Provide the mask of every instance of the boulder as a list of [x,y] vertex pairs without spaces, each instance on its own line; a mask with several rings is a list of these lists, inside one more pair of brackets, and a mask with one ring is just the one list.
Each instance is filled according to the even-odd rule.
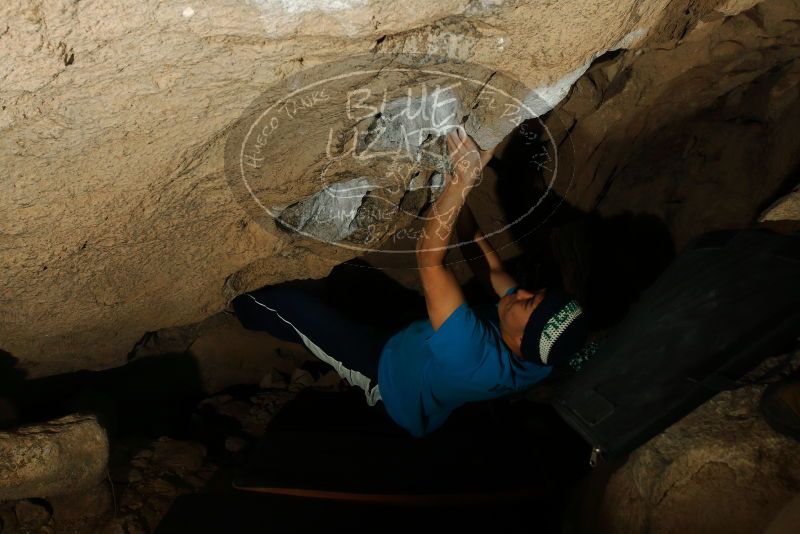
[[95,488],[106,475],[109,452],[109,442],[105,431],[93,416],[81,415],[72,415],[43,423],[25,426],[6,432],[0,432],[0,501],[40,497],[58,496]]
[[[33,377],[82,368],[98,369],[120,365],[144,333],[197,322],[223,309],[230,297],[252,288],[291,279],[325,276],[333,265],[360,253],[352,248],[321,256],[303,235],[277,232],[272,218],[256,225],[226,180],[225,146],[235,123],[261,95],[282,82],[300,84],[306,70],[360,56],[380,69],[404,54],[413,56],[415,70],[393,87],[399,94],[417,85],[423,68],[446,69],[479,64],[489,81],[509,75],[529,90],[531,110],[504,123],[487,121],[493,103],[470,93],[459,104],[468,115],[467,129],[491,146],[525,117],[543,114],[558,103],[597,57],[613,49],[642,50],[679,37],[708,16],[731,16],[753,4],[747,1],[641,0],[587,0],[579,2],[420,0],[272,1],[211,0],[204,3],[112,0],[101,2],[12,0],[0,3],[0,132],[0,166],[5,170],[0,198],[0,305],[7,311],[0,325],[2,349],[12,354]],[[291,133],[300,136],[273,150],[268,162],[281,180],[266,191],[280,207],[296,206],[286,214],[305,223],[321,208],[320,186],[299,170],[321,163],[310,148],[324,142],[328,129],[323,120],[309,120]],[[418,190],[428,177],[403,182],[405,191]],[[418,210],[421,199],[395,191]],[[325,228],[326,235],[341,236],[340,228]],[[380,204],[380,198],[367,197],[363,204]],[[398,213],[391,223],[408,224]],[[336,176],[331,185],[344,183],[344,176]],[[370,171],[386,175],[380,164]]]
[[800,221],[800,185],[791,192],[783,196],[771,205],[759,218],[759,222],[786,221]]
[[758,405],[764,386],[751,386],[734,391],[722,392],[632,453],[625,464],[613,474],[607,485],[603,501],[602,521],[607,532],[621,532],[729,534],[763,532],[779,512],[800,492],[800,443],[774,432],[758,413]]

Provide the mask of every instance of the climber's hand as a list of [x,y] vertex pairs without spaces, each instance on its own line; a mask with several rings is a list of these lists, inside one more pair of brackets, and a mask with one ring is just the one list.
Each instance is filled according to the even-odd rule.
[[483,167],[488,162],[492,155],[491,151],[482,151],[475,142],[466,132],[463,127],[459,126],[449,132],[446,138],[449,157],[453,172],[452,177],[454,181],[464,180],[466,186],[471,187],[479,183]]

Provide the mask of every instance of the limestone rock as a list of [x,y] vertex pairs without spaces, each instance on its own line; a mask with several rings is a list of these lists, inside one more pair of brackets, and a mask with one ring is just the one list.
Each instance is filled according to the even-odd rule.
[[[181,495],[201,489],[213,476],[218,466],[208,460],[206,447],[198,442],[175,440],[165,436],[153,441],[146,438],[128,437],[116,440],[110,467],[111,478],[114,482],[113,507],[113,517],[105,517],[106,524],[100,528],[85,528],[80,532],[153,532],[176,498]],[[101,512],[104,501],[99,494],[94,516]],[[56,527],[62,526],[59,510],[54,502]],[[91,519],[92,513],[77,513],[75,519]],[[86,498],[75,502],[77,506],[90,504],[90,500]],[[64,506],[76,497],[72,496],[60,505]]]
[[25,426],[12,431],[0,433],[0,500],[9,500],[62,495],[96,487],[99,481],[105,477],[109,453],[109,445],[105,430],[99,425],[93,416],[71,415],[41,424]]
[[[707,231],[752,226],[767,203],[786,186],[800,164],[800,65],[795,51],[800,44],[800,28],[793,22],[800,12],[800,3],[795,0],[768,0],[757,3],[739,0],[718,3],[723,14],[709,15],[694,27],[675,27],[675,37],[658,45],[647,43],[640,49],[625,50],[596,62],[545,122],[558,144],[558,173],[570,179],[557,181],[555,187],[574,206],[609,217],[628,211],[654,215],[666,223],[679,249],[692,238]],[[774,212],[783,214],[790,204]]]
[[110,485],[107,481],[103,481],[100,485],[85,491],[77,493],[48,499],[53,511],[54,520],[59,527],[59,531],[65,530],[64,525],[71,525],[77,531],[96,532],[99,524],[103,519],[114,512],[114,498]]
[[45,503],[24,500],[17,503],[14,508],[16,517],[19,527],[23,530],[30,531],[37,530],[44,526],[50,519],[51,513]]
[[195,361],[203,391],[210,394],[216,393],[234,385],[259,383],[260,378],[279,372],[290,373],[295,365],[292,354],[299,352],[295,344],[280,341],[264,332],[252,331],[243,329],[236,318],[227,314],[218,314],[203,322],[201,331],[189,348],[189,352]]
[[[635,48],[677,38],[720,5],[728,16],[751,2],[697,2],[690,0],[588,0],[579,2],[427,0],[272,1],[211,0],[203,3],[144,1],[11,0],[0,3],[0,166],[5,170],[0,187],[0,305],[6,311],[0,329],[3,346],[32,375],[119,365],[145,332],[197,322],[221,310],[233,293],[294,278],[325,276],[333,264],[357,254],[348,250],[334,258],[317,256],[302,239],[266,231],[248,217],[226,183],[223,159],[228,129],[264,90],[313,66],[364,54],[384,58],[413,53],[421,58],[419,66],[476,64],[494,72],[508,74],[533,91],[537,114],[555,106],[596,57],[613,48]],[[288,180],[273,192],[289,205],[314,195],[314,183]],[[309,154],[303,143],[295,143],[270,161],[279,168],[292,165]],[[467,127],[473,130],[483,110],[478,106]],[[490,129],[495,140],[512,129]],[[325,133],[320,129],[307,132],[310,137]]]
[[800,221],[800,186],[795,190],[779,199],[763,213],[759,220],[763,222],[766,221]]
[[204,446],[200,444],[188,441],[182,441],[170,439],[166,437],[162,437],[153,444],[153,454],[150,459],[150,463],[176,472],[191,471],[195,471],[201,467],[207,452]]
[[609,532],[622,532],[732,534],[762,532],[777,514],[800,490],[800,444],[773,431],[759,415],[758,404],[763,386],[753,386],[730,392],[721,393],[631,454],[626,464],[614,473],[607,486],[603,504],[605,529]]
[[787,504],[775,518],[764,533],[766,534],[794,534],[800,524],[800,493],[794,499]]

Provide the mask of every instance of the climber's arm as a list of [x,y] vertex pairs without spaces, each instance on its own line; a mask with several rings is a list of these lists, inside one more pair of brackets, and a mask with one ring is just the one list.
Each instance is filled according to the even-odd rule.
[[433,329],[437,330],[445,321],[464,301],[464,295],[454,275],[443,263],[449,243],[453,233],[455,222],[469,192],[479,180],[481,172],[480,155],[476,145],[467,135],[463,128],[459,127],[448,134],[447,139],[448,152],[453,166],[453,173],[445,175],[445,188],[427,212],[421,234],[418,240],[416,253],[422,287],[425,296],[428,313]]
[[517,285],[516,281],[505,271],[500,257],[480,229],[469,205],[465,205],[460,214],[455,227],[463,255],[477,279],[489,284],[494,292],[499,296],[505,295],[508,290]]
[[464,186],[454,182],[451,177],[447,175],[445,188],[436,201],[427,212],[427,219],[424,224],[421,235],[418,240],[416,253],[421,283],[425,297],[428,315],[434,330],[438,329],[444,322],[464,301],[464,295],[454,275],[444,264],[446,249],[452,235],[454,219],[461,207]]

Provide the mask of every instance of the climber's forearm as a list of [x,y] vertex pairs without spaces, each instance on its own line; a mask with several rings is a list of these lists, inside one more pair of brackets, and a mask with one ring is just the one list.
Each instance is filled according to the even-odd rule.
[[446,174],[444,190],[428,210],[416,250],[420,279],[432,328],[436,331],[458,307],[464,303],[464,295],[453,273],[445,267],[444,260],[458,215],[470,190],[479,182],[481,169],[479,155],[474,143],[461,126],[447,134],[448,153],[453,174]]
[[475,233],[472,238],[480,249],[488,265],[490,271],[503,271],[503,265],[501,260],[494,248],[479,228]]
[[464,204],[465,198],[469,187],[466,180],[460,179],[457,175],[448,178],[444,190],[426,213],[424,225],[420,237],[417,242],[417,263],[420,268],[433,266],[442,265],[452,236],[458,215]]
[[463,205],[466,189],[463,180],[451,180],[449,178],[444,190],[428,211],[421,235],[417,243],[417,259],[420,279],[432,328],[436,331],[464,301],[463,293],[454,275],[444,264],[447,247],[452,236],[457,215]]
[[474,236],[475,241],[482,251],[489,269],[489,280],[494,291],[498,296],[502,296],[510,289],[517,286],[517,283],[510,274],[507,273],[497,252],[482,232],[479,229]]
[[[459,240],[463,243],[468,243],[473,246],[471,251],[465,250],[465,257],[469,259],[479,256],[483,257],[490,270],[502,270],[503,268],[500,258],[491,244],[486,238],[479,226],[469,205],[465,205],[462,210],[458,218],[456,227]],[[473,267],[475,262],[469,263]],[[479,269],[484,271],[487,269]]]
[[501,260],[494,248],[480,229],[469,206],[465,205],[458,219],[457,228],[457,234],[461,244],[462,253],[467,261],[476,278],[489,287],[499,296],[503,295],[512,287],[517,285],[515,281],[505,270]]

